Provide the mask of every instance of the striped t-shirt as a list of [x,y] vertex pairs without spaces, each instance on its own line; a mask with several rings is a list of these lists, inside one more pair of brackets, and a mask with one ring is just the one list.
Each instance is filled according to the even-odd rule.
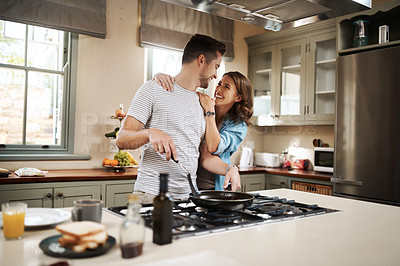
[[[178,159],[189,171],[192,177],[193,183],[196,184],[196,173],[198,166],[199,150],[199,146],[205,132],[205,120],[203,110],[199,102],[199,98],[196,93],[185,89],[174,83],[174,90],[171,92],[166,91],[155,81],[149,81],[140,87],[132,101],[127,115],[132,116],[145,125],[145,129],[154,128],[161,130],[169,135],[174,142],[177,150]],[[174,199],[187,199],[190,192],[190,189],[186,175],[182,168],[173,161],[165,161],[165,155],[154,151],[150,144],[145,144],[142,149],[142,154],[138,171],[138,177],[135,184],[135,190],[141,191],[158,196],[159,190],[159,173],[169,173],[169,191]]]

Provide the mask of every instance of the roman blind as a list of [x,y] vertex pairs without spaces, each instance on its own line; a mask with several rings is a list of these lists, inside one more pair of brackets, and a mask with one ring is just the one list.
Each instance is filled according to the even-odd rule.
[[159,0],[141,0],[141,20],[139,41],[141,46],[149,46],[173,49],[183,51],[185,45],[192,35],[197,33],[210,36],[222,42],[227,46],[227,50],[224,56],[225,60],[232,60],[234,56],[233,36],[234,22],[231,20],[201,12],[191,9],[163,2]]
[[0,19],[10,21],[39,26],[77,33],[101,38],[105,38],[106,34],[106,0],[20,0],[0,0]]

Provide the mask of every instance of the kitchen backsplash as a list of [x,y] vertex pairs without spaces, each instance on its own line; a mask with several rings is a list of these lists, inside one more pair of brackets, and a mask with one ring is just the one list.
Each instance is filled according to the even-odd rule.
[[334,126],[324,126],[308,125],[306,126],[286,126],[266,127],[250,126],[246,137],[236,153],[232,157],[232,163],[239,164],[242,147],[246,146],[248,141],[254,141],[255,145],[254,152],[280,153],[285,150],[290,154],[294,156],[298,159],[309,159],[312,163],[313,159],[313,139],[320,139],[324,143],[329,144],[330,147],[334,147]]

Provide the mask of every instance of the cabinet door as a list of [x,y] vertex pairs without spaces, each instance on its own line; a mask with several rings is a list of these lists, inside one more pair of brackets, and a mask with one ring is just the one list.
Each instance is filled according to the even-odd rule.
[[278,86],[280,93],[277,98],[279,109],[279,120],[287,124],[295,123],[298,121],[304,121],[305,92],[305,84],[306,80],[305,73],[305,60],[306,38],[298,40],[284,43],[277,46],[277,51],[278,69],[280,77],[278,80]]
[[276,97],[277,91],[276,92],[275,77],[274,72],[276,72],[276,45],[272,46],[269,46],[253,50],[250,55],[250,61],[249,65],[250,69],[250,78],[252,82],[254,91],[254,117],[261,119],[271,118],[275,113],[275,101],[271,100]]
[[251,175],[242,175],[241,177],[242,183],[242,187],[241,191],[244,192],[256,191],[261,190],[265,190],[265,174],[253,174]]
[[117,184],[110,184],[106,185],[105,192],[105,206],[108,207],[122,206],[127,205],[127,201],[128,194],[131,194],[134,189],[134,182],[129,182],[131,183]]
[[273,189],[286,188],[290,188],[289,178],[277,175],[269,175],[269,173],[266,177],[266,189]]
[[335,98],[336,76],[336,36],[335,32],[315,36],[310,37],[309,60],[309,65],[307,88],[307,102],[306,106],[307,120],[315,120],[329,122],[334,125],[335,115]]
[[84,199],[100,199],[100,191],[101,185],[90,185],[86,186],[81,186],[59,187],[54,187],[54,208],[73,207],[73,200]]
[[53,188],[42,188],[44,189],[38,188],[40,189],[21,189],[2,191],[0,193],[0,203],[2,204],[7,202],[20,201],[26,202],[30,208],[51,208],[53,204]]

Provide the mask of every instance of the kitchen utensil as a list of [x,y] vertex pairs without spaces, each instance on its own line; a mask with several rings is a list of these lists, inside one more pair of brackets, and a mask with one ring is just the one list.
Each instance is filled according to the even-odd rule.
[[314,139],[313,142],[313,146],[316,147],[321,147],[323,145],[323,141],[320,139]]
[[224,191],[219,191],[205,190],[197,192],[197,196],[191,195],[190,196],[191,201],[198,206],[206,208],[222,209],[227,210],[241,210],[251,205],[254,199],[254,196],[250,194],[238,192]]
[[190,173],[185,166],[184,166],[177,160],[175,160],[171,155],[171,159],[181,167],[187,174],[188,181],[192,192],[189,196],[192,202],[198,206],[208,208],[212,208],[230,210],[238,210],[243,209],[252,204],[254,196],[250,194],[237,192],[225,191],[215,191],[209,190],[201,191],[197,192],[193,185]]
[[354,22],[353,25],[355,25],[355,34],[353,42],[353,47],[359,47],[368,45],[368,39],[367,28],[367,24],[369,24],[370,23],[366,20],[358,20]]
[[2,204],[1,209],[2,207],[3,230],[4,236],[6,240],[21,239],[24,233],[24,223],[25,215],[27,207],[27,203],[21,202],[11,202]]
[[194,194],[197,198],[198,196],[197,192],[192,182],[191,175],[190,173],[184,165],[183,167],[183,164],[178,161],[180,160],[175,160],[173,156],[172,155],[171,153],[171,159],[181,167],[185,172],[187,176],[187,177],[193,196]]
[[379,44],[384,43],[390,42],[389,41],[389,26],[387,25],[383,25],[379,27],[379,35],[378,40],[379,38],[378,42]]
[[96,222],[101,223],[102,211],[103,201],[99,200],[90,199],[87,199],[83,200],[76,200],[72,203],[74,203],[74,208],[71,212],[73,221],[92,221]]
[[37,229],[52,226],[60,223],[70,219],[71,217],[71,212],[66,210],[61,209],[45,208],[27,208],[25,216],[25,229]]

